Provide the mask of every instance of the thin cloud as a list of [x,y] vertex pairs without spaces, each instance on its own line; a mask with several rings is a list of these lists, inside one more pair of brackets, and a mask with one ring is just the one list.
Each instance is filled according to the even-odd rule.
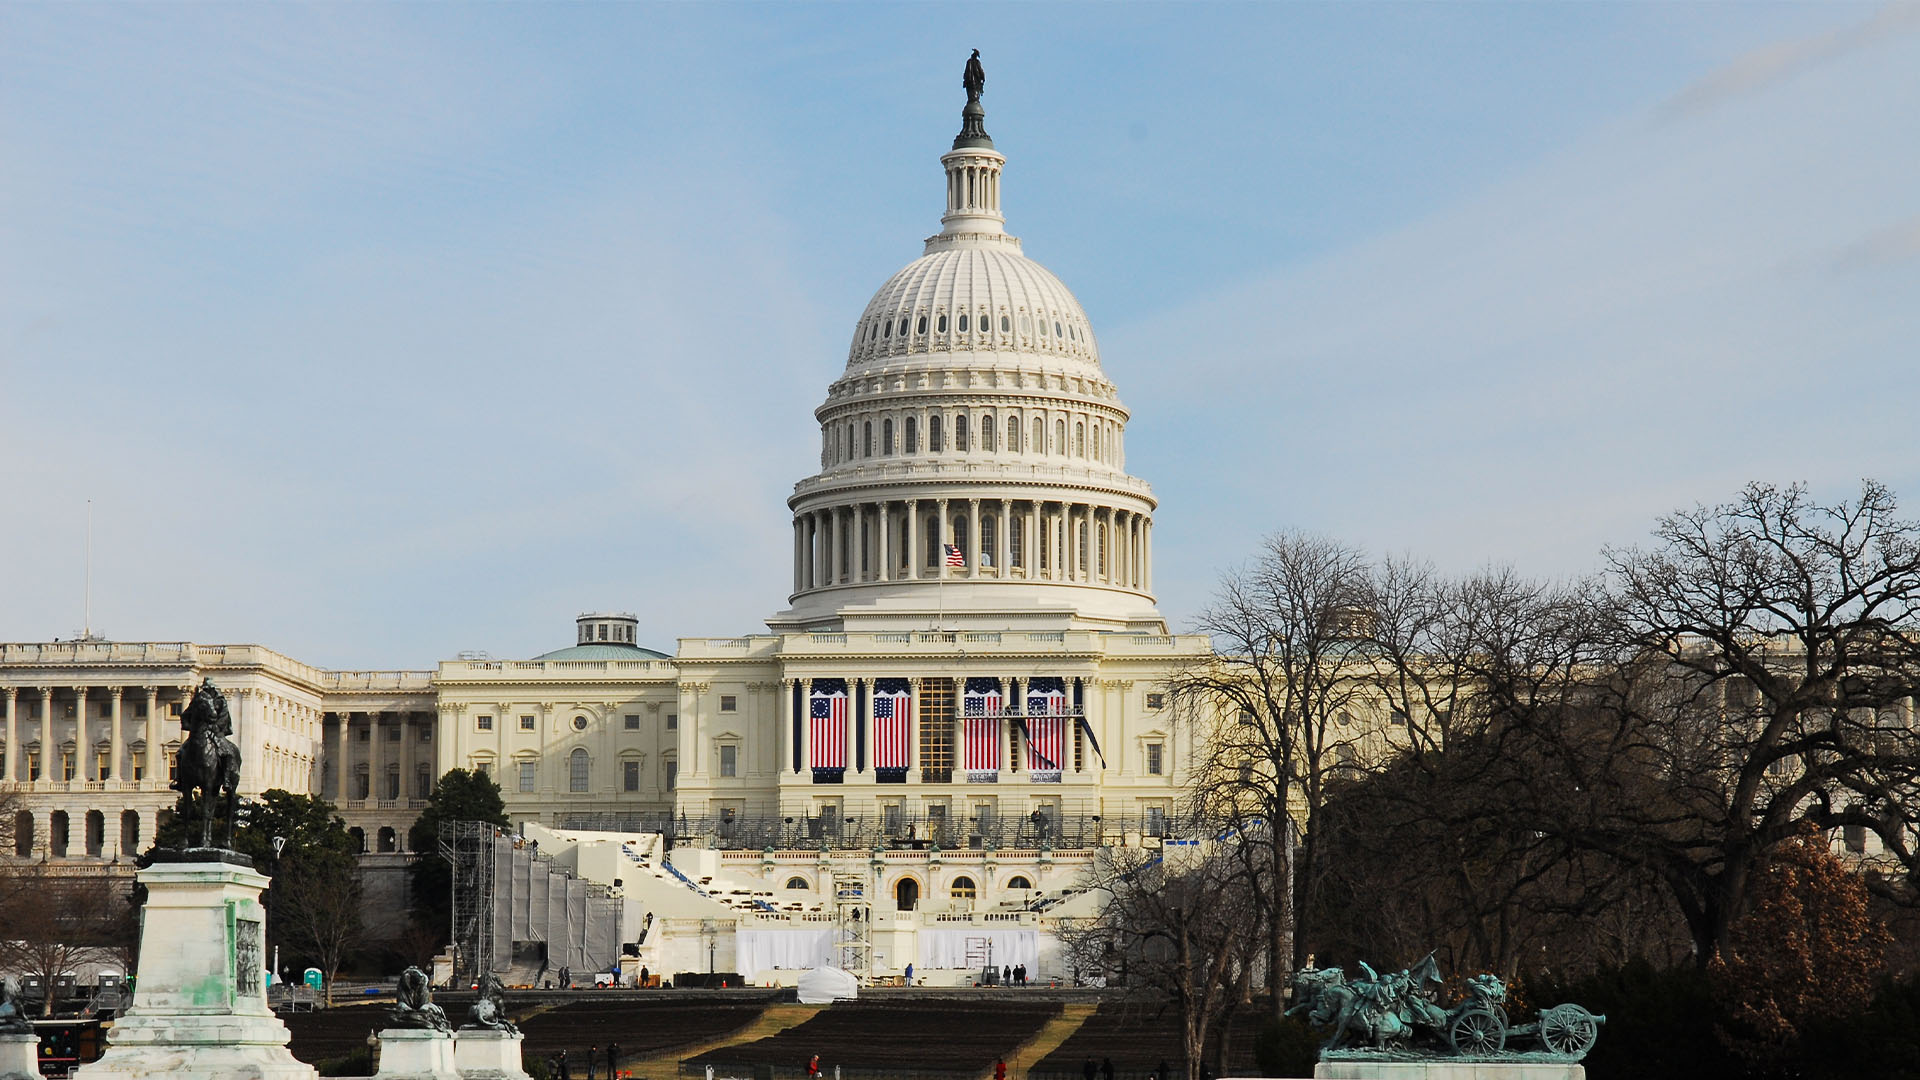
[[1854,52],[1920,30],[1920,3],[1896,2],[1882,8],[1860,23],[1768,45],[1750,52],[1683,89],[1666,103],[1662,111],[1669,118],[1686,116],[1759,91]]

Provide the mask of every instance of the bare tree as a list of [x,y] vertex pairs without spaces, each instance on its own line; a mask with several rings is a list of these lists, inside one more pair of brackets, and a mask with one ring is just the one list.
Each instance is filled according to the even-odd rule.
[[1059,935],[1076,971],[1105,973],[1108,980],[1136,990],[1166,994],[1178,1007],[1181,1014],[1186,1077],[1197,1080],[1209,1040],[1217,1037],[1225,1018],[1245,995],[1254,969],[1263,958],[1262,906],[1256,898],[1249,867],[1258,863],[1233,857],[1229,840],[1205,850],[1191,849],[1104,848],[1097,856],[1088,885],[1106,895],[1100,915],[1063,926]]
[[127,882],[98,876],[73,877],[55,875],[43,865],[18,870],[0,886],[0,965],[40,979],[49,990],[42,1002],[42,1016],[52,1014],[55,995],[50,992],[55,980],[91,963],[123,963],[137,930]]
[[1198,619],[1197,629],[1213,638],[1216,656],[1171,678],[1169,686],[1185,713],[1204,726],[1203,751],[1194,768],[1193,813],[1201,820],[1220,824],[1264,852],[1267,866],[1245,880],[1269,936],[1266,943],[1268,984],[1277,1010],[1285,1008],[1280,990],[1304,953],[1297,927],[1304,893],[1315,871],[1319,815],[1328,778],[1336,769],[1356,763],[1353,747],[1365,725],[1354,717],[1365,694],[1366,609],[1370,568],[1362,551],[1316,536],[1285,532],[1268,538],[1254,563],[1224,576],[1214,602]]
[[282,860],[271,886],[275,895],[274,914],[280,923],[280,932],[295,950],[312,956],[324,974],[328,1005],[332,1006],[335,977],[348,956],[365,944],[367,937],[362,914],[362,886],[352,858],[337,851],[315,850]]

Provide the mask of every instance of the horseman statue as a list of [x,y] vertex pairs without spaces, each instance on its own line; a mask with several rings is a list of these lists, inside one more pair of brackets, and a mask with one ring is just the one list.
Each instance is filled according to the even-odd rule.
[[181,727],[189,735],[178,754],[178,777],[170,786],[185,796],[199,790],[201,813],[201,847],[212,848],[216,795],[223,797],[225,809],[221,845],[231,847],[236,809],[241,759],[239,749],[230,736],[233,732],[232,719],[224,697],[210,679],[205,679],[181,715]]

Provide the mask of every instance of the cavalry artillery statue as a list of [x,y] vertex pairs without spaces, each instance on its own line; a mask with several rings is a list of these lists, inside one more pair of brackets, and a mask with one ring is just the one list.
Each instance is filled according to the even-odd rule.
[[[1480,974],[1466,980],[1467,997],[1444,1009],[1434,1000],[1442,979],[1431,953],[1419,965],[1383,976],[1361,961],[1366,978],[1349,981],[1341,967],[1302,969],[1293,978],[1294,1002],[1287,1014],[1306,1013],[1310,1023],[1335,1029],[1322,1046],[1322,1054],[1358,1055],[1368,1053],[1425,1054],[1488,1058],[1517,1053],[1535,1053],[1578,1062],[1590,1050],[1605,1019],[1576,1004],[1561,1004],[1541,1009],[1535,1022],[1512,1026],[1505,1009],[1506,985],[1494,975]],[[1508,1045],[1513,1037],[1537,1040],[1538,1050],[1524,1051]],[[1348,1047],[1349,1037],[1365,1041],[1365,1051]]]

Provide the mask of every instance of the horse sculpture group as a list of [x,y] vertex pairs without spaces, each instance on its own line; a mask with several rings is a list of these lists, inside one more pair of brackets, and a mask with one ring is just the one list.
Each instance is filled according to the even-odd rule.
[[214,847],[215,799],[220,798],[224,804],[222,847],[231,847],[237,806],[241,758],[238,747],[232,739],[233,722],[225,700],[210,678],[203,681],[182,713],[180,726],[189,736],[179,750],[177,778],[169,786],[186,796],[198,790],[201,809],[201,848]]
[[1322,1047],[1323,1052],[1343,1050],[1351,1037],[1379,1052],[1429,1043],[1457,1055],[1488,1056],[1504,1053],[1509,1036],[1537,1037],[1542,1053],[1578,1060],[1591,1048],[1605,1019],[1576,1004],[1560,1004],[1541,1010],[1537,1022],[1510,1026],[1505,1008],[1506,987],[1499,978],[1485,973],[1465,980],[1466,998],[1444,1009],[1434,999],[1443,981],[1432,954],[1412,968],[1381,975],[1363,961],[1360,965],[1367,977],[1349,982],[1342,967],[1308,968],[1295,974],[1292,1015],[1305,1012],[1310,1023],[1334,1029]]

